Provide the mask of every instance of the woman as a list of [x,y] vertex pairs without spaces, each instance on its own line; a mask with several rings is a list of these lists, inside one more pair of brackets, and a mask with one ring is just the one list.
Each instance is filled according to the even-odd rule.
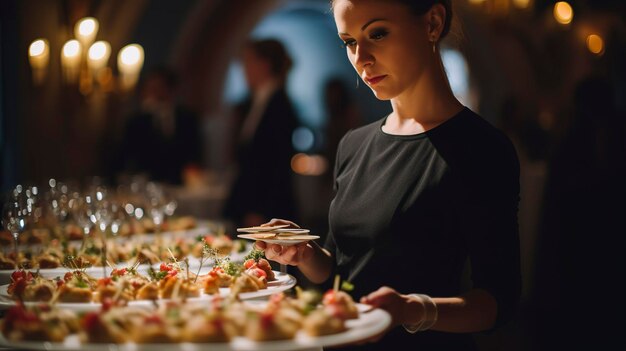
[[297,117],[290,99],[285,90],[286,79],[293,63],[282,43],[274,39],[248,40],[243,51],[243,65],[245,76],[251,94],[237,109],[237,135],[233,136],[237,144],[238,175],[224,210],[224,216],[231,219],[238,225],[248,226],[269,220],[273,215],[292,218],[296,215],[290,161],[294,153],[292,145],[292,135],[297,125]]
[[[463,350],[476,348],[469,333],[490,330],[508,320],[516,309],[521,287],[517,217],[519,197],[519,165],[513,145],[504,135],[458,101],[451,92],[442,64],[437,43],[448,33],[452,14],[449,1],[430,1],[334,0],[333,10],[338,32],[346,47],[348,58],[359,75],[379,99],[390,100],[393,111],[381,120],[346,133],[340,144],[335,167],[335,196],[330,207],[329,219],[330,231],[324,249],[312,242],[290,247],[257,243],[269,259],[285,264],[296,265],[311,282],[321,283],[338,274],[355,285],[354,296],[363,296],[361,302],[385,309],[392,315],[392,329],[371,348],[393,347],[420,350]],[[470,264],[472,286],[465,288],[461,282],[466,262]],[[283,223],[280,219],[267,224]]]

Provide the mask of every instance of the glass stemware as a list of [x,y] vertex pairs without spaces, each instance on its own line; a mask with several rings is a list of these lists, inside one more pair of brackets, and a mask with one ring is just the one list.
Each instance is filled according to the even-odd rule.
[[29,213],[24,196],[23,187],[19,184],[11,193],[8,198],[3,207],[2,216],[2,222],[5,229],[11,232],[14,240],[14,256],[16,268],[20,268],[19,259],[19,252],[18,248],[19,242],[19,236],[24,230],[27,224]]
[[103,270],[103,276],[107,276],[106,270],[107,264],[107,241],[109,232],[111,228],[111,224],[113,220],[114,212],[112,202],[108,196],[106,188],[98,186],[95,191],[95,210],[94,214],[95,224],[100,231],[102,248],[101,251],[101,258]]
[[83,239],[81,247],[81,251],[85,246],[86,242],[90,236],[91,230],[96,221],[95,216],[95,205],[91,195],[82,195],[76,192],[72,196],[72,198],[69,203],[72,215],[75,222],[83,231]]
[[45,208],[44,218],[50,228],[56,237],[62,237],[67,222],[71,217],[72,211],[70,202],[72,199],[68,185],[58,182],[53,178],[48,180],[49,189],[44,193],[45,205],[44,210]]
[[127,221],[126,213],[120,203],[116,202],[111,202],[111,209],[112,210],[111,217],[111,222],[110,227],[111,233],[114,237],[118,236],[123,225]]
[[163,188],[155,182],[149,182],[146,187],[146,192],[148,208],[148,212],[155,226],[155,231],[156,237],[159,241],[161,238],[161,234],[165,217],[165,210],[166,206]]

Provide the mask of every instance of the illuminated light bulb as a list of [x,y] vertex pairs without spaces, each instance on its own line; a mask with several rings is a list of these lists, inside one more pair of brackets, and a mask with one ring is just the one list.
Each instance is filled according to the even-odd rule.
[[598,55],[602,55],[604,52],[604,42],[601,36],[600,36],[596,34],[590,34],[586,39],[586,44],[589,51],[594,54]]
[[305,174],[307,170],[307,161],[308,157],[307,155],[302,153],[297,153],[299,154],[294,155],[291,160],[291,166],[293,171],[298,174]]
[[64,57],[70,59],[80,56],[81,52],[81,47],[80,43],[76,40],[69,40],[69,41],[65,43],[62,49],[62,57]]
[[564,1],[560,1],[562,2],[558,2],[554,5],[554,9],[553,13],[556,21],[562,24],[568,24],[572,22],[574,13],[572,8],[570,4]]
[[139,44],[129,44],[120,50],[118,57],[118,69],[121,74],[121,84],[123,89],[127,90],[133,87],[137,82],[144,60],[144,50]]
[[77,22],[74,29],[74,33],[77,39],[85,46],[90,45],[94,40],[98,32],[99,27],[99,23],[95,18],[91,17],[85,17]]
[[144,54],[143,49],[140,45],[136,44],[131,44],[124,47],[120,52],[118,58],[118,67],[122,72],[127,73],[137,71],[137,69],[143,62]]
[[89,66],[92,70],[97,71],[105,67],[107,63],[110,56],[111,51],[109,43],[105,41],[98,41],[91,46],[88,52],[88,60]]
[[49,53],[49,48],[47,40],[43,39],[38,39],[34,41],[33,41],[29,47],[29,56],[34,57],[40,57],[45,55]]
[[328,167],[328,162],[326,158],[322,156],[318,155],[309,155],[302,153],[298,153],[292,157],[291,162],[291,166],[293,171],[298,174],[308,176],[319,176],[323,174],[327,171]]
[[63,74],[66,81],[67,82],[73,83],[77,81],[80,69],[80,65],[82,49],[80,42],[77,40],[68,40],[64,45],[61,52],[61,61],[63,69]]
[[49,61],[49,45],[47,39],[36,39],[30,44],[28,52],[29,52],[29,61],[31,68],[33,81],[36,85],[40,85],[44,80],[46,76],[47,72],[47,68]]
[[89,52],[89,58],[92,60],[100,60],[108,56],[109,54],[109,49],[110,45],[104,41],[100,41],[95,43],[90,47]]

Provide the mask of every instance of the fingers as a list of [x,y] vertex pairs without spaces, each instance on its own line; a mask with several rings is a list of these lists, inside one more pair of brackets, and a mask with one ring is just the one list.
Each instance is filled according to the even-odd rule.
[[399,293],[395,290],[387,286],[383,286],[377,290],[361,298],[360,302],[366,304],[370,305],[376,308],[380,308],[386,310],[392,317],[392,325],[394,326],[399,324],[406,319],[404,317],[406,313],[406,299]]
[[366,304],[373,305],[371,306],[379,307],[385,305],[390,299],[392,295],[397,295],[396,291],[386,286],[383,286],[377,290],[361,298],[360,302]]
[[279,257],[282,251],[282,247],[280,245],[270,244],[264,243],[265,247],[265,254],[267,259],[274,260],[276,261]]
[[297,247],[295,246],[289,246],[284,248],[282,254],[282,258],[288,263],[286,264],[297,265],[297,262],[298,263],[296,258],[297,252]]
[[313,254],[313,248],[307,243],[302,244],[304,245],[298,245],[297,248],[297,258],[299,262],[306,262],[310,260]]
[[255,247],[264,250],[267,259],[283,264],[293,265],[296,266],[312,257],[313,252],[313,248],[305,243],[291,246],[284,246],[257,241]]
[[256,241],[254,245],[254,248],[257,250],[264,251],[266,248],[267,244],[265,242],[261,241]]
[[287,262],[287,264],[294,265],[298,265],[302,263],[305,263],[312,257],[314,250],[312,246],[306,242],[305,242],[284,248],[282,256]]
[[266,244],[265,255],[268,260],[272,260],[281,264],[291,264],[285,260],[284,256],[284,252],[285,248],[283,246],[274,244]]

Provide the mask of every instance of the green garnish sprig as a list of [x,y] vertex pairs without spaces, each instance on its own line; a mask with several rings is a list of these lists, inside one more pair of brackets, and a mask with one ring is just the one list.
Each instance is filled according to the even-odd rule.
[[200,258],[200,263],[196,276],[194,280],[194,284],[196,282],[202,268],[204,264],[207,260],[212,259],[216,261],[218,257],[218,251],[212,248],[205,242],[203,245],[202,254]]
[[265,254],[263,250],[258,250],[254,248],[252,248],[248,254],[244,257],[244,262],[250,259],[254,259],[255,262],[258,262],[261,258],[266,259]]
[[230,257],[226,256],[221,258],[216,258],[215,265],[215,267],[219,267],[223,269],[225,273],[229,275],[234,277],[238,277],[244,270],[244,268],[242,264],[238,264],[230,261]]

